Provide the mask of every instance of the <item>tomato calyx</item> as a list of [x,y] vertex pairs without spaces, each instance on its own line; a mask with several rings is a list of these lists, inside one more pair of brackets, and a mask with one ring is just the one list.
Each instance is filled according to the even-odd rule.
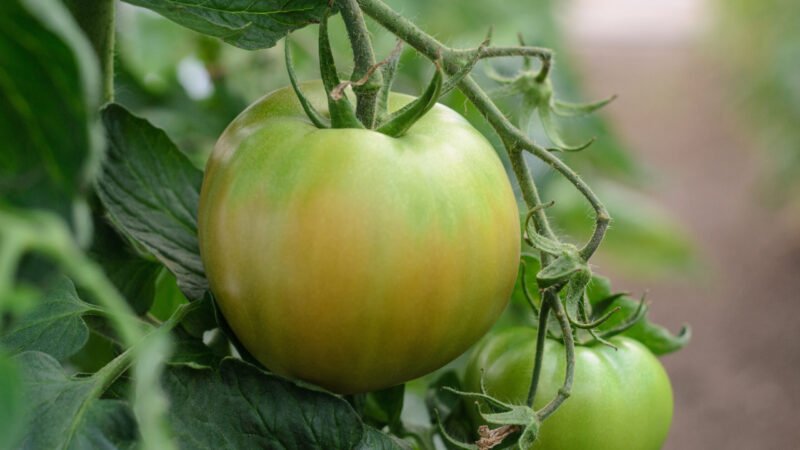
[[[562,294],[566,317],[573,329],[577,345],[588,345],[595,342],[614,348],[617,348],[607,340],[613,336],[623,333],[641,321],[646,313],[644,297],[635,312],[623,322],[612,329],[599,333],[596,329],[612,318],[621,308],[607,303],[605,308],[599,311],[600,315],[598,318],[586,293],[592,278],[592,271],[587,261],[582,257],[578,248],[572,244],[559,242],[544,236],[531,229],[530,223],[536,211],[532,210],[526,215],[524,240],[532,247],[553,257],[552,261],[537,273],[536,280],[541,290],[551,289]],[[526,285],[523,285],[523,293],[537,316],[539,315],[538,309]],[[579,339],[578,330],[584,330],[590,336],[583,340]],[[547,331],[550,336],[563,341],[563,336],[553,336],[549,328]],[[619,297],[625,294],[613,294]]]
[[[536,255],[524,253],[520,265],[521,292],[531,308],[535,319],[539,320],[542,294],[546,291],[558,292],[558,296],[563,303],[565,316],[571,326],[575,344],[579,346],[590,346],[599,343],[615,348],[609,341],[612,337],[624,334],[639,340],[657,355],[673,352],[687,345],[691,337],[691,329],[687,324],[676,334],[648,320],[647,313],[649,309],[646,294],[637,299],[633,298],[626,292],[612,293],[609,280],[594,273],[575,246],[548,238],[532,230],[532,219],[537,210],[530,210],[524,221],[524,240],[532,248],[550,256],[550,264],[537,273],[535,283],[541,292],[538,296],[528,285],[526,260],[540,260]],[[551,330],[548,326],[546,336],[564,343],[564,337],[557,328]],[[541,206],[549,207],[553,202]]]
[[291,49],[288,34],[284,43],[284,48],[285,64],[291,85],[305,113],[315,126],[322,129],[331,127],[330,121],[324,117],[313,106],[301,89],[294,68],[293,59],[291,55]]
[[[520,117],[520,127],[527,135],[534,112],[538,113],[539,118],[546,135],[554,146],[547,149],[554,152],[574,152],[584,150],[595,141],[594,137],[583,143],[575,145],[567,144],[564,140],[553,116],[572,117],[587,115],[605,106],[616,98],[616,95],[596,102],[584,103],[572,103],[559,100],[554,97],[552,84],[548,76],[551,66],[551,59],[547,58],[542,60],[542,68],[538,71],[531,70],[531,60],[527,55],[523,60],[523,69],[513,77],[504,76],[491,69],[487,72],[488,77],[500,84],[500,88],[494,90],[495,97],[518,97],[522,99],[522,109]],[[520,35],[520,46],[525,44]]]
[[338,76],[328,34],[328,19],[330,11],[323,18],[320,23],[318,45],[320,69],[322,81],[325,88],[332,128],[364,128],[364,126],[358,119],[355,112],[355,108],[345,96],[334,97],[334,91],[341,82]]
[[[485,425],[479,427],[478,431],[480,438],[473,444],[465,443],[457,440],[447,433],[437,415],[437,422],[442,436],[453,445],[459,448],[470,450],[484,450],[493,448],[502,443],[506,438],[519,433],[517,440],[519,447],[523,449],[528,449],[532,447],[538,435],[541,421],[537,413],[530,405],[517,405],[501,401],[487,393],[482,381],[480,393],[460,391],[449,387],[442,388],[466,399],[474,399],[479,414],[486,423],[499,426],[495,429]],[[492,412],[485,412],[481,407],[481,402],[487,403]]]
[[[301,89],[296,75],[287,36],[285,44],[285,64],[292,87],[306,115],[317,128],[351,128],[362,129],[369,128],[391,137],[399,137],[404,134],[437,103],[438,99],[457,86],[460,81],[469,74],[474,65],[480,60],[481,50],[489,44],[490,34],[484,41],[472,57],[465,61],[461,68],[450,76],[445,84],[442,58],[434,62],[435,70],[429,84],[420,96],[400,109],[391,113],[388,110],[388,100],[402,48],[402,40],[387,58],[370,67],[361,79],[354,81],[341,81],[338,76],[328,34],[328,14],[320,21],[319,34],[319,59],[321,76],[326,92],[329,119],[315,109]],[[374,123],[366,124],[361,122],[356,114],[356,110],[345,92],[347,88],[355,88],[365,85],[376,70],[381,70],[382,84],[377,95],[377,114]]]

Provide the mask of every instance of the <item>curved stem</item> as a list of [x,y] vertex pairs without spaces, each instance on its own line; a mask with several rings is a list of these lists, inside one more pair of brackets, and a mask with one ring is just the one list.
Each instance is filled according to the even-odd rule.
[[377,111],[378,94],[383,83],[381,72],[376,70],[369,71],[376,65],[374,53],[362,12],[356,0],[336,0],[345,23],[354,56],[354,67],[351,80],[356,82],[369,74],[367,82],[352,86],[357,98],[356,115],[366,128],[373,128],[375,123]]
[[68,0],[66,4],[75,19],[88,38],[98,58],[102,72],[103,88],[102,94],[104,102],[112,102],[114,98],[114,47],[115,9],[114,0],[96,0],[92,1],[80,0]]
[[[512,165],[512,169],[519,184],[523,198],[527,206],[534,211],[532,217],[536,231],[541,234],[547,237],[554,239],[555,235],[550,226],[540,197],[536,186],[530,171],[524,159],[524,155],[518,147],[514,147],[512,143],[504,139],[504,143],[506,147]],[[543,267],[549,263],[550,255],[540,252]]]
[[[575,344],[569,322],[566,317],[565,311],[557,294],[553,293],[545,296],[552,307],[561,328],[564,342],[566,365],[564,382],[556,397],[540,410],[537,413],[539,420],[543,421],[553,414],[570,395],[574,378],[575,360]],[[551,291],[549,289],[546,293]]]
[[550,310],[550,301],[543,301],[539,315],[539,320],[537,334],[537,338],[531,382],[528,393],[527,402],[528,406],[533,407],[541,373],[542,362],[547,333],[547,327]]
[[[602,316],[596,320],[589,322],[585,317],[580,321],[570,319],[570,322],[573,327],[581,329],[593,329],[599,326],[609,319],[612,315],[621,310],[621,307],[618,306],[607,312]],[[585,310],[583,306],[580,310],[582,317]]]
[[537,82],[541,83],[545,81],[549,74],[550,70],[552,66],[552,58],[542,58],[542,65],[541,69],[537,75],[535,79]]
[[358,0],[361,10],[391,32],[409,44],[430,59],[435,60],[438,53],[449,49],[432,36],[426,33],[410,21],[395,11],[379,0]]
[[[541,61],[550,60],[553,54],[552,50],[540,47],[524,46],[494,46],[492,47],[487,47],[478,50],[480,59],[503,57],[526,56],[539,58]],[[467,49],[462,50],[455,50],[454,54],[458,55],[463,54],[472,54],[476,50]]]
[[144,345],[148,345],[147,338],[156,333],[165,333],[170,331],[176,327],[186,316],[190,312],[198,308],[201,302],[198,301],[182,305],[165,321],[147,334],[143,335],[141,339],[92,375],[91,377],[98,381],[101,386],[103,392],[123,373],[130,368],[135,356],[137,350]]
[[527,285],[526,274],[526,264],[523,259],[520,265],[521,269],[519,275],[521,282],[521,286],[524,296],[533,310],[534,314],[538,317],[541,313],[534,300],[532,295],[529,290]]
[[[483,114],[498,134],[503,138],[504,142],[511,142],[521,148],[530,152],[560,173],[572,183],[590,203],[596,213],[596,222],[594,231],[591,238],[579,252],[584,261],[590,258],[601,242],[610,221],[610,217],[605,207],[596,195],[580,176],[561,160],[546,149],[537,145],[528,138],[523,132],[513,125],[471,77],[467,76],[461,82],[460,87],[462,91]],[[525,175],[514,169],[522,188],[525,179],[530,178],[529,171],[524,160],[520,157],[519,167],[529,174]],[[540,234],[551,237],[553,232],[545,229],[539,229],[537,224],[537,229]],[[541,204],[541,201],[532,204],[526,196],[525,201],[531,209]],[[539,211],[535,219],[535,224],[539,222]]]

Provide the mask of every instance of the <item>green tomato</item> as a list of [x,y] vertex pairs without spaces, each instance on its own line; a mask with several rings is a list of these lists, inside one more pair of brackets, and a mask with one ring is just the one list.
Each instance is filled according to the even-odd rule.
[[[340,393],[364,392],[389,387],[431,372],[457,357],[484,335],[504,309],[514,285],[519,258],[520,234],[516,201],[503,166],[489,142],[458,113],[438,104],[398,139],[365,129],[318,129],[307,119],[291,87],[268,94],[240,114],[221,136],[208,163],[201,193],[198,223],[200,250],[211,288],[224,315],[241,342],[254,357],[275,373],[306,380]],[[317,109],[326,114],[325,94],[319,83],[303,85],[303,90]],[[393,93],[389,107],[395,111],[413,98]]]
[[[540,433],[534,449],[549,450],[656,450],[661,448],[669,431],[673,410],[673,398],[669,378],[657,358],[639,342],[625,337],[616,337],[611,340],[618,350],[603,345],[581,346],[576,348],[575,375],[571,395],[556,412],[541,424]],[[483,369],[484,383],[488,393],[501,401],[525,404],[530,386],[536,340],[536,330],[529,328],[512,328],[491,335],[479,344],[468,363],[465,376],[465,388],[469,391],[480,392],[481,369]],[[541,376],[534,407],[538,410],[556,396],[564,381],[565,365],[565,350],[562,343],[548,339],[545,346]],[[470,400],[467,405],[477,426],[480,421],[474,401]]]

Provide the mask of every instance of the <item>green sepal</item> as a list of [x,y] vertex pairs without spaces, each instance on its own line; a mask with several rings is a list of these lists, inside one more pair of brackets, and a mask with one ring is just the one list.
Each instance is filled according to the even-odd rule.
[[443,75],[441,67],[437,64],[435,72],[428,86],[423,94],[411,103],[402,108],[393,114],[382,124],[376,130],[391,137],[398,137],[403,134],[426,113],[435,105],[440,95],[442,85]]
[[[495,412],[483,412],[480,407],[479,402],[476,402],[478,412],[484,421],[491,425],[508,426],[515,426],[522,430],[517,442],[520,449],[530,449],[536,440],[540,426],[540,421],[536,412],[532,407],[525,405],[519,405],[503,402],[487,394],[481,380],[482,393],[465,392],[445,387],[445,389],[460,396],[485,401]],[[459,448],[476,450],[477,446],[456,441],[445,432],[439,420],[440,431],[444,438]]]
[[587,286],[591,280],[592,275],[588,265],[589,264],[579,264],[579,269],[572,273],[565,289],[564,296],[565,302],[568,312],[571,312],[578,309],[583,303],[584,298]]
[[579,256],[577,252],[566,252],[555,259],[537,274],[537,282],[540,288],[543,289],[566,282],[577,274],[581,273],[588,272],[588,264]]
[[[388,109],[388,101],[392,86],[394,81],[402,50],[398,49],[387,61],[380,69],[383,79],[383,84],[378,95],[378,99],[376,107],[378,116],[377,119],[377,123],[383,122],[389,114]],[[397,45],[402,45],[402,40],[401,42]]]
[[513,405],[508,410],[495,413],[485,413],[479,410],[479,413],[486,422],[496,425],[513,425],[526,426],[529,424],[537,422],[537,417],[535,411],[530,407],[522,405]]
[[290,82],[293,89],[304,111],[313,124],[319,128],[330,128],[330,124],[326,123],[327,121],[311,104],[301,90],[297,80],[292,58],[288,34],[284,43],[285,63]]
[[[538,233],[528,230],[524,237],[525,241],[532,247],[540,251],[556,256],[574,249],[576,248],[569,244],[564,244],[552,239],[546,237]],[[532,216],[535,211],[531,211],[526,219],[526,223],[525,224],[527,230],[528,228],[528,224]]]
[[480,450],[478,446],[474,444],[467,443],[459,441],[451,436],[445,429],[438,410],[434,410],[437,426],[440,434],[451,446],[462,449],[467,450]]
[[596,102],[579,104],[555,100],[552,104],[552,111],[557,115],[564,117],[575,117],[589,114],[605,106],[617,98],[618,96],[614,95],[610,97]]
[[566,144],[562,138],[558,129],[552,117],[550,108],[546,105],[544,105],[538,108],[539,117],[540,117],[544,131],[550,141],[555,145],[558,150],[575,152],[585,149],[595,141],[595,137],[582,144],[576,145]]
[[476,52],[476,55],[472,58],[459,70],[449,77],[443,86],[439,95],[444,96],[456,87],[466,76],[470,74],[475,65],[480,59],[480,54]]
[[538,421],[535,422],[530,422],[524,429],[518,440],[518,445],[520,449],[525,450],[532,450],[538,436],[539,429],[539,425]]
[[332,93],[336,87],[341,83],[337,73],[329,39],[327,23],[329,14],[326,14],[320,23],[319,30],[319,57],[321,76],[326,93],[331,121],[331,128],[356,128],[363,129],[364,125],[358,120],[353,106],[344,94],[338,99],[333,98]]
[[605,338],[620,334],[637,340],[643,344],[652,352],[657,355],[662,355],[680,350],[688,344],[691,338],[691,328],[685,324],[678,333],[674,334],[665,328],[648,320],[647,315],[647,307],[643,299],[639,300],[630,297],[625,293],[612,293],[610,283],[607,278],[597,275],[593,275],[593,280],[588,289],[587,294],[594,316],[601,316],[611,309],[619,307],[621,311],[613,317],[606,321],[597,328],[598,333]]
[[458,71],[452,74],[444,84],[441,91],[440,96],[444,96],[457,86],[463,78],[470,74],[475,66],[481,59],[482,52],[490,43],[492,35],[493,29],[490,27],[486,37],[474,53]]
[[[509,86],[517,79],[510,77],[501,74],[492,66],[487,64],[484,69],[484,72],[487,78],[502,84],[504,88]],[[494,96],[494,91],[492,91],[492,96]]]

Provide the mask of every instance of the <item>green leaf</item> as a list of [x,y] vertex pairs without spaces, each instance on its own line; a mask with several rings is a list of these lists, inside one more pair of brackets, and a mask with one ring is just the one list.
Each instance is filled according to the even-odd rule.
[[198,32],[219,38],[228,43],[244,49],[251,50],[271,47],[288,33],[312,23],[319,22],[324,13],[328,8],[328,0],[289,0],[285,1],[261,0],[124,0],[128,3],[150,9],[181,25]]
[[378,391],[367,393],[364,408],[364,412],[363,416],[369,423],[381,428],[387,425],[391,426],[399,424],[400,420],[400,415],[403,407],[405,388],[403,384]]
[[362,440],[355,449],[358,450],[409,450],[413,447],[408,443],[393,436],[389,435],[369,426],[365,426]]
[[0,450],[17,448],[18,441],[22,436],[27,412],[26,403],[23,393],[23,380],[21,372],[15,363],[4,354],[0,352],[0,406]]
[[537,273],[537,278],[538,286],[543,289],[565,282],[575,275],[582,272],[588,272],[588,266],[586,262],[581,259],[577,252],[565,253],[551,261],[551,263]]
[[331,394],[301,388],[291,382],[266,373],[238,359],[228,358],[223,361],[218,371],[210,369],[197,369],[185,366],[171,366],[164,372],[163,385],[170,398],[169,414],[176,440],[186,449],[235,449],[258,448],[349,450],[357,447],[363,438],[364,427],[356,413],[346,401]]
[[652,352],[656,355],[663,355],[677,351],[685,347],[691,341],[691,329],[688,325],[684,325],[678,333],[674,334],[666,328],[651,322],[645,318],[630,329],[624,335],[636,339],[646,346]]
[[94,306],[84,302],[78,298],[74,285],[68,278],[64,277],[57,282],[45,295],[40,304],[33,310],[19,319],[9,333],[0,338],[0,344],[15,353],[27,351],[39,351],[44,352],[59,360],[63,360],[78,352],[87,342],[89,335],[89,330],[82,316],[94,310]]
[[156,280],[155,298],[152,305],[150,312],[153,316],[162,321],[166,320],[182,305],[188,303],[188,300],[178,287],[176,278],[172,273],[167,270],[162,270]]
[[109,154],[97,186],[98,195],[112,218],[115,225],[157,257],[177,278],[179,287],[190,300],[200,299],[207,289],[207,283],[200,258],[197,237],[197,212],[202,175],[175,146],[164,132],[143,119],[134,116],[120,105],[112,104],[103,109],[102,114],[110,145]]
[[435,417],[435,411],[438,411],[439,416],[443,422],[447,422],[452,413],[462,406],[462,401],[460,397],[450,390],[442,389],[444,386],[457,390],[461,390],[461,383],[456,371],[450,370],[441,375],[428,386],[425,398],[425,403],[431,417]]
[[[594,275],[587,291],[587,295],[594,310],[594,316],[598,317],[613,308],[620,307],[620,311],[614,314],[598,328],[598,333],[602,335],[604,331],[613,330],[635,314],[641,302],[626,295],[612,296],[609,281],[606,277]],[[676,336],[665,328],[650,321],[644,315],[638,322],[621,334],[639,341],[655,354],[662,355],[680,350],[688,344],[691,338],[691,329],[685,325]]]
[[150,308],[154,299],[156,281],[162,269],[162,265],[157,262],[146,259],[137,254],[125,240],[107,223],[95,221],[95,236],[89,251],[90,256],[100,264],[107,276],[114,284],[138,315],[146,313]]
[[456,371],[451,370],[444,373],[428,385],[425,401],[429,416],[438,418],[440,425],[452,439],[462,442],[474,441],[475,427],[464,405],[474,405],[473,401],[466,401],[453,391],[462,389],[461,381]]
[[130,448],[136,441],[138,434],[137,424],[127,403],[117,400],[101,400],[97,398],[102,391],[102,386],[98,386],[99,381],[91,377],[74,379],[67,376],[57,361],[48,355],[38,352],[25,352],[14,359],[22,367],[25,397],[30,406],[31,413],[28,418],[28,433],[24,438],[20,447],[26,449],[72,449],[77,450],[93,448],[115,449],[120,448]]
[[61,3],[43,0],[0,1],[0,118],[0,144],[3,156],[0,160],[0,200],[17,206],[47,209],[55,212],[70,223],[82,242],[87,242],[90,228],[87,211],[81,198],[95,172],[101,151],[99,129],[96,125],[95,111],[98,104],[99,74],[96,59],[88,43]]
[[202,299],[197,301],[198,303],[193,310],[186,314],[181,323],[182,328],[191,335],[196,337],[201,338],[206,331],[214,329],[218,326],[215,308],[214,301],[210,293],[208,293]]
[[[92,330],[89,335],[88,341],[80,351],[71,357],[66,364],[80,373],[94,373],[101,369],[117,356],[119,352],[119,348],[115,342],[96,331]],[[98,322],[89,320],[88,324],[91,330],[94,324]],[[110,327],[107,321],[103,321],[103,327]],[[109,329],[108,333],[113,333]]]
[[207,346],[203,343],[202,339],[193,337],[181,329],[176,329],[173,333],[173,340],[174,347],[168,363],[172,364],[185,365],[195,368],[217,368],[222,358],[214,353],[212,349]]

